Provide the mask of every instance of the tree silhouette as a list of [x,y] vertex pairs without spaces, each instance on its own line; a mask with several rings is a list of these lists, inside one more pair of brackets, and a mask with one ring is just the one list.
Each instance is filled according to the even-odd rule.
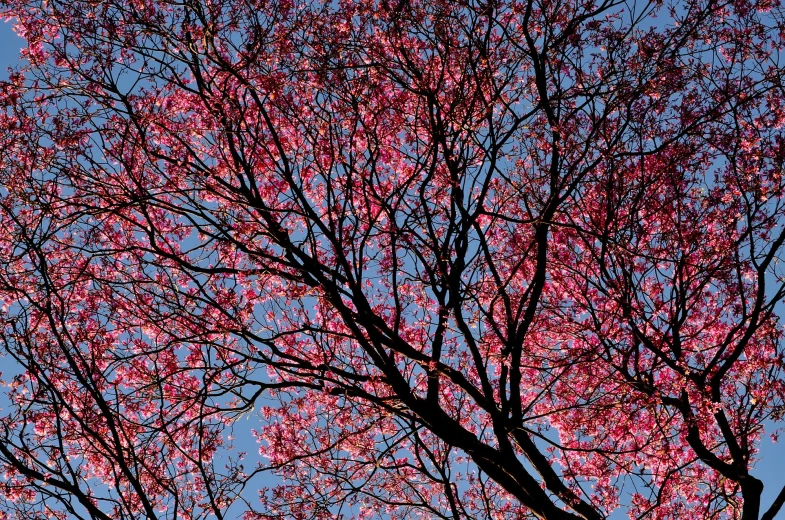
[[[764,483],[752,474],[764,428],[776,436],[783,413],[783,332],[776,307],[785,295],[785,274],[779,263],[785,241],[783,73],[779,61],[785,38],[785,12],[777,1],[463,0],[266,1],[262,0],[1,0],[0,9],[26,40],[25,62],[2,86],[0,124],[0,342],[11,372],[2,378],[8,392],[0,420],[0,518],[120,519],[263,518],[478,518],[603,519],[616,510],[635,518],[772,520],[785,501],[785,487],[773,505],[760,503]],[[239,417],[252,419],[261,461],[233,452],[231,433]],[[261,489],[263,472],[274,472],[280,484]]]

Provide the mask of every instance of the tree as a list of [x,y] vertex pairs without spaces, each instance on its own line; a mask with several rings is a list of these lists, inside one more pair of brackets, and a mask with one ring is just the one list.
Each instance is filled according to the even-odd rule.
[[[777,0],[676,2],[463,0],[224,1],[2,0],[0,9],[27,41],[26,63],[2,85],[0,184],[0,338],[10,371],[0,433],[0,518],[172,519],[177,518],[290,518],[365,517],[601,519],[618,509],[633,518],[771,520],[785,501],[785,487],[773,505],[761,503],[762,482],[752,474],[764,428],[776,436],[783,413],[785,348],[778,304],[785,296],[784,270],[779,266],[785,240],[783,73],[779,61],[785,37],[785,13]],[[233,452],[231,437],[240,417],[253,417],[261,462]],[[273,472],[281,482],[253,499],[262,472]]]

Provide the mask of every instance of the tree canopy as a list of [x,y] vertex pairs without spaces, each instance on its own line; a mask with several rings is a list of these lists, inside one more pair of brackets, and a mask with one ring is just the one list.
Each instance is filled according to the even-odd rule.
[[[785,410],[783,325],[785,216],[783,67],[785,10],[777,0],[330,0],[0,0],[0,11],[26,40],[23,61],[0,86],[0,331],[6,395],[0,413],[0,518],[11,519],[394,518],[600,520],[615,512],[632,518],[772,520],[785,501],[785,487],[773,504],[760,500],[764,484],[779,489],[785,481],[763,482],[753,475],[763,435],[777,436]],[[233,440],[239,418],[254,429]]]

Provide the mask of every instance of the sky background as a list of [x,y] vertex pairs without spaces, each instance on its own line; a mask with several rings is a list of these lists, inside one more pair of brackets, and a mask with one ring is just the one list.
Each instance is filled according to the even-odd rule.
[[[762,443],[759,461],[754,474],[764,482],[765,487],[762,499],[763,510],[765,511],[773,501],[779,491],[785,483],[785,434],[780,443],[773,443],[767,433]],[[25,42],[13,32],[13,23],[0,21],[0,81],[6,79],[8,74],[7,68],[17,65],[19,52]],[[251,425],[242,424],[237,426],[235,433],[235,444],[237,449],[251,453],[255,452],[257,448],[256,444],[250,433]],[[0,372],[13,372],[13,367],[8,366],[8,358],[0,358]],[[620,520],[627,517],[623,511],[619,511],[611,516],[611,520]],[[263,477],[256,482],[260,485],[270,485],[272,479]],[[781,511],[776,518],[785,520],[785,511]],[[254,500],[250,493],[244,493],[247,499]],[[785,306],[781,306],[781,314],[785,314]]]

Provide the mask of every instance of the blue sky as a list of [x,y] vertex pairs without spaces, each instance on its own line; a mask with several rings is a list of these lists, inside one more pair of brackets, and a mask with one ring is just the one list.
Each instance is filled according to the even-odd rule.
[[12,24],[9,22],[4,22],[0,21],[0,62],[3,66],[0,72],[1,77],[6,77],[6,66],[17,62],[19,50],[25,42],[15,34],[12,29]]
[[[762,479],[766,487],[764,491],[762,503],[764,510],[769,506],[785,482],[785,435],[783,441],[777,444],[772,443],[767,434],[761,446],[761,459],[755,471],[756,476]],[[0,80],[8,76],[6,68],[17,63],[19,51],[24,43],[22,39],[15,35],[12,29],[12,24],[0,21]],[[256,445],[249,435],[247,440],[239,438],[244,434],[243,430],[248,430],[253,426],[249,424],[239,424],[236,433],[236,444],[238,449],[247,451],[252,455],[256,449]],[[0,359],[0,371],[10,372],[9,366],[2,366],[2,362],[6,363],[9,361]],[[615,520],[627,517],[620,511],[611,517]],[[264,483],[270,485],[270,478],[257,480],[258,485]],[[776,518],[785,519],[785,512],[781,512]],[[253,502],[254,498],[251,493],[247,493],[246,497]]]

